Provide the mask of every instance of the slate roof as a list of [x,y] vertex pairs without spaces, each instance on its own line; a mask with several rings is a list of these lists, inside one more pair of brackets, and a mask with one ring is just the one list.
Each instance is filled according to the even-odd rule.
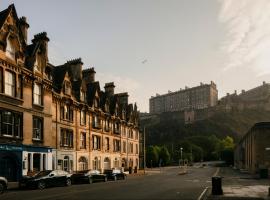
[[93,104],[96,92],[100,93],[100,85],[98,81],[95,82],[91,83],[88,83],[87,86],[87,92],[86,90],[87,94],[87,101],[89,105],[89,106],[93,106]]
[[0,12],[0,27],[1,29],[4,23],[12,8],[13,6],[14,8],[14,4],[11,4],[8,8]]

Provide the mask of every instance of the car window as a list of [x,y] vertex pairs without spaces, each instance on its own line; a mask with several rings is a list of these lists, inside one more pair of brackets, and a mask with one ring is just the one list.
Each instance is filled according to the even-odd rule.
[[49,175],[52,171],[42,171],[38,173],[34,176],[37,177],[41,177]]
[[66,171],[58,170],[57,171],[58,175],[67,175],[68,173]]

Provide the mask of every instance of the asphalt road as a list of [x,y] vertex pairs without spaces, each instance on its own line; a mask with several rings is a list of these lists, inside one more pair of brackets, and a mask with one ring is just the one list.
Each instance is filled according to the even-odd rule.
[[96,183],[90,185],[88,184],[73,185],[69,187],[59,187],[49,188],[42,190],[11,190],[0,196],[1,200],[8,199],[38,200],[47,200],[52,199],[52,200],[85,199],[89,200],[94,199],[181,199],[185,200],[192,199],[197,199],[206,187],[211,185],[211,178],[218,168],[210,167],[201,168],[195,167],[188,168],[188,173],[183,175],[178,175],[179,169],[178,167],[168,167],[166,168],[162,168],[161,172],[154,170],[146,175],[138,176],[128,176],[127,180],[112,181]]

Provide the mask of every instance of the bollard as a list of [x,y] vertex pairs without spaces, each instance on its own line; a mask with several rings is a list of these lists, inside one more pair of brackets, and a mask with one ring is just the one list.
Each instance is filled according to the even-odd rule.
[[212,177],[212,195],[221,195],[223,194],[222,185],[222,177],[216,176],[214,177]]

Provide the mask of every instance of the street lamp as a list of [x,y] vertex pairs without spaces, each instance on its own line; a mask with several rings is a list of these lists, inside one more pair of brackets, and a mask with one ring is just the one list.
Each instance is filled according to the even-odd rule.
[[180,157],[181,159],[179,159],[179,168],[182,160],[182,153],[183,148],[181,146],[180,149]]

